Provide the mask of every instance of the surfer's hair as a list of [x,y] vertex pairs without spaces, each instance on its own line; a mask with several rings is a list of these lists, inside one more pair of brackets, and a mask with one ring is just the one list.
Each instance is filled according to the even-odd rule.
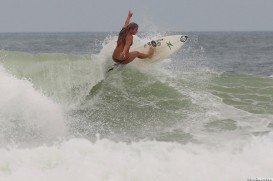
[[131,29],[133,29],[138,28],[138,24],[137,24],[133,22],[132,21],[129,25],[121,30],[118,37],[117,44],[119,45],[126,42],[126,37]]

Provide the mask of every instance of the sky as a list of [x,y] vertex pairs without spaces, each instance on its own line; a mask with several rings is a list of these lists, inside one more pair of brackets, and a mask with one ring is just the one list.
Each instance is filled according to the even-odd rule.
[[125,20],[129,10],[133,11],[133,16],[132,21],[139,23],[139,31],[273,31],[273,0],[1,0],[0,7],[0,32],[81,32],[104,31],[119,31]]

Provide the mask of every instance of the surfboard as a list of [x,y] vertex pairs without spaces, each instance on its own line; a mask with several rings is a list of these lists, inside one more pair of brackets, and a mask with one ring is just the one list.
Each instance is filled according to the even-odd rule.
[[166,36],[158,38],[148,42],[141,45],[137,45],[136,47],[132,47],[130,51],[135,51],[144,52],[144,53],[148,52],[150,46],[154,47],[155,48],[155,52],[152,58],[151,59],[143,60],[150,63],[158,62],[163,60],[170,56],[172,54],[176,52],[184,45],[188,38],[188,36],[186,35],[172,35],[170,36]]
[[[138,51],[146,54],[151,46],[155,48],[155,52],[152,58],[151,59],[147,59],[141,60],[143,59],[137,59],[140,61],[147,63],[154,63],[159,62],[167,58],[172,54],[176,52],[184,45],[188,38],[188,36],[186,35],[169,35],[171,36],[166,36],[154,39],[145,43],[134,41],[134,46],[131,47],[130,52],[134,51]],[[107,73],[111,71],[117,67],[121,64],[116,64],[109,69],[108,68]]]

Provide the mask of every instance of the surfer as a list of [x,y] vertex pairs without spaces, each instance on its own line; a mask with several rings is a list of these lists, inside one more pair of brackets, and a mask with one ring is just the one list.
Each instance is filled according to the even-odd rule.
[[129,12],[124,25],[122,29],[119,34],[116,47],[113,53],[112,57],[115,62],[123,64],[127,64],[134,60],[136,58],[144,59],[153,57],[154,52],[154,48],[150,47],[148,53],[142,53],[138,51],[129,52],[130,48],[133,43],[133,35],[135,35],[138,31],[138,25],[135,23],[130,21],[133,14],[130,10]]

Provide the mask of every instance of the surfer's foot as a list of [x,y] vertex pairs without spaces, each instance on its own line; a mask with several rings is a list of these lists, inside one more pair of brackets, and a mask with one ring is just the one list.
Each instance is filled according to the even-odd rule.
[[151,47],[150,46],[148,53],[148,57],[149,59],[153,57],[155,50],[155,48]]

